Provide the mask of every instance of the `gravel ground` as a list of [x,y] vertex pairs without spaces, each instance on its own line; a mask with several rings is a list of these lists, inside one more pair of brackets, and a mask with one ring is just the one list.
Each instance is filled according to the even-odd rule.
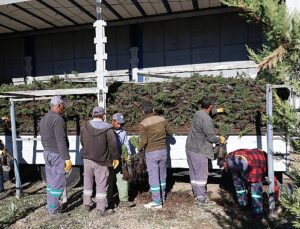
[[[167,197],[166,203],[162,209],[158,210],[148,210],[143,208],[143,204],[148,203],[151,195],[147,192],[139,193],[135,199],[136,206],[131,208],[116,208],[116,213],[110,216],[104,217],[100,217],[94,209],[89,213],[85,212],[82,206],[82,187],[72,189],[68,191],[68,203],[67,208],[60,219],[51,220],[48,216],[45,207],[45,183],[38,181],[27,185],[24,189],[24,195],[18,201],[13,195],[0,200],[0,228],[11,228],[15,229],[24,228],[123,228],[189,228],[193,229],[204,228],[274,228],[291,228],[283,211],[278,219],[268,220],[266,225],[252,219],[249,211],[240,211],[237,205],[228,191],[219,188],[219,184],[209,183],[208,188],[210,197],[216,204],[215,206],[202,208],[197,208],[194,204],[194,199],[191,192],[191,188],[188,182],[176,181]],[[13,185],[6,182],[6,188],[9,189]]]

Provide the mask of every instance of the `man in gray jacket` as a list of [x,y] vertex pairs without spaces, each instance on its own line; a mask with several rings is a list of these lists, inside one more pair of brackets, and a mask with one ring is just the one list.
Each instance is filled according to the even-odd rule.
[[66,183],[66,178],[65,173],[71,171],[72,165],[68,149],[69,145],[67,134],[66,124],[61,116],[63,114],[65,107],[64,102],[60,96],[53,96],[50,103],[51,109],[40,121],[40,132],[42,144],[44,149],[45,169],[47,185],[47,206],[49,215],[53,216],[57,214],[60,207],[60,199],[64,190]]
[[191,128],[188,135],[186,142],[186,151],[190,177],[193,193],[197,200],[197,204],[199,207],[205,205],[210,204],[207,198],[206,187],[208,175],[208,159],[213,159],[214,155],[213,148],[213,143],[220,144],[218,143],[224,144],[225,140],[224,136],[217,137],[215,133],[214,124],[212,118],[210,117],[213,110],[213,104],[211,99],[207,97],[203,97],[201,104],[202,109],[196,112],[193,118]]

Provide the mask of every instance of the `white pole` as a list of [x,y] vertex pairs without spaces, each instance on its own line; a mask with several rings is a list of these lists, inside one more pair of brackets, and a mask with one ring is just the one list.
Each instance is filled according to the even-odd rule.
[[107,55],[105,51],[105,45],[107,41],[107,39],[105,35],[105,29],[106,23],[103,19],[101,14],[102,6],[102,0],[96,0],[96,4],[97,20],[94,24],[95,29],[95,33],[96,35],[94,39],[94,42],[96,46],[96,52],[94,56],[94,58],[96,62],[96,68],[95,75],[97,79],[98,99],[98,105],[104,107],[105,109],[106,103],[105,105],[106,99],[106,94],[108,90],[106,86],[105,76],[107,73],[106,69],[106,65]]

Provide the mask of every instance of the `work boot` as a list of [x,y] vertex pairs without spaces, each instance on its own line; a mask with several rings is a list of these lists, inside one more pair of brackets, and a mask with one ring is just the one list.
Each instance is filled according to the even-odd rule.
[[112,209],[108,209],[106,210],[97,210],[98,215],[100,215],[101,217],[105,217],[113,214],[116,212]]
[[118,206],[121,208],[130,208],[135,206],[136,204],[134,202],[128,201],[121,201]]
[[87,211],[88,213],[91,212],[91,206],[89,205],[83,205],[83,207],[86,213]]
[[207,207],[211,207],[216,206],[216,203],[213,201],[211,201],[207,199],[206,199],[202,201],[198,200],[198,202],[196,204],[197,207],[200,208]]

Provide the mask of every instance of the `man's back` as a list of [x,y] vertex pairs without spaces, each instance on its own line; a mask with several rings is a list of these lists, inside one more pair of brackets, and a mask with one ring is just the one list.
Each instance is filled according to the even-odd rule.
[[148,114],[143,120],[140,124],[141,144],[145,147],[145,151],[148,152],[157,150],[162,149],[166,149],[166,136],[167,134],[172,135],[173,131],[166,119],[160,116],[152,114]]

